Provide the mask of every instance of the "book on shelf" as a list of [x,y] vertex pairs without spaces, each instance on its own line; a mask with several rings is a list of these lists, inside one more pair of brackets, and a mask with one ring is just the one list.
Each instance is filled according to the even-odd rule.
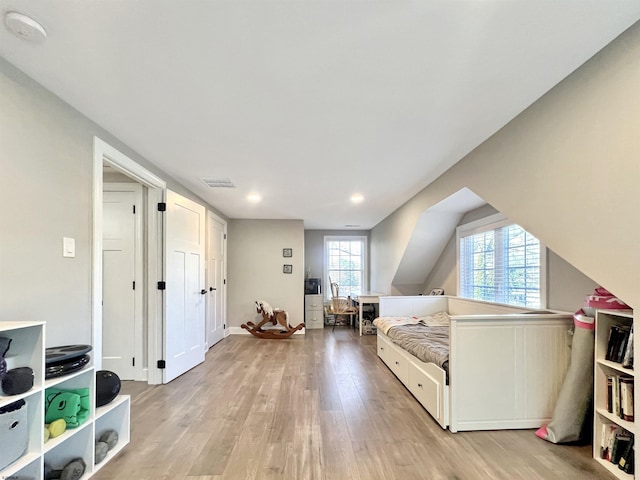
[[601,433],[600,454],[600,458],[604,460],[611,461],[611,453],[613,446],[615,435],[624,431],[621,427],[615,424],[611,423],[603,423]]
[[634,421],[634,381],[633,377],[622,375],[606,375],[606,385],[607,391],[605,405],[607,411],[622,419],[629,421]]
[[609,462],[616,464],[622,470],[631,468],[629,464],[632,460],[634,449],[634,435],[617,425],[612,423],[603,423],[601,429],[600,458]]
[[612,325],[610,329],[605,356],[605,360],[607,360],[623,364],[627,368],[632,368],[633,356],[633,343],[632,330],[631,326],[625,325]]
[[620,382],[621,414],[623,419],[629,421],[634,421],[634,410],[633,406],[634,402],[634,379],[630,377],[620,376]]
[[630,433],[626,432],[616,434],[614,438],[611,454],[611,463],[618,464],[626,451],[627,447],[631,444],[633,437]]
[[634,334],[632,325],[627,346],[623,357],[622,364],[623,368],[628,368],[633,369],[633,336]]
[[626,447],[620,458],[618,462],[618,468],[622,470],[627,473],[632,474],[634,473],[634,437],[632,436],[630,441]]

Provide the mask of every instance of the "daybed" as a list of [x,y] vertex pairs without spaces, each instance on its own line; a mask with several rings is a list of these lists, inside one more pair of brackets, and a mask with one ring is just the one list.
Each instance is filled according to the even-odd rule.
[[396,344],[378,326],[377,331],[377,354],[397,377],[443,428],[449,428],[450,432],[477,430],[536,428],[550,420],[570,360],[569,333],[572,323],[572,315],[535,310],[449,296],[389,296],[380,298],[379,316],[383,319],[387,317],[426,317],[443,311],[449,315],[449,338],[448,371],[434,363],[423,361]]

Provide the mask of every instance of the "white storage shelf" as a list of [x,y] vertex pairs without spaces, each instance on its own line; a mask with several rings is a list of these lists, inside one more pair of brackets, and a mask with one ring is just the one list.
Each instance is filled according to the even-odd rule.
[[319,329],[324,327],[324,314],[323,295],[319,294],[307,294],[305,297],[305,329]]
[[[25,478],[37,480],[44,480],[44,463],[58,470],[75,458],[82,458],[87,466],[83,479],[89,478],[103,466],[129,443],[130,435],[130,396],[120,396],[103,407],[95,409],[95,372],[93,367],[88,366],[78,372],[45,381],[44,375],[45,359],[45,322],[16,322],[0,321],[0,336],[13,339],[7,357],[7,369],[28,366],[34,370],[34,386],[26,393],[10,396],[0,394],[0,408],[21,399],[26,400],[29,441],[26,453],[12,463],[0,469],[0,480],[15,478]],[[53,387],[64,389],[89,388],[90,402],[90,411],[88,419],[77,428],[69,428],[63,434],[44,443],[44,427],[45,395],[46,389]],[[111,429],[118,431],[119,441],[100,464],[95,465],[95,441],[104,431]]]
[[[600,458],[601,433],[603,424],[615,424],[635,435],[637,429],[634,421],[627,421],[608,411],[606,407],[607,395],[607,376],[619,374],[635,378],[634,369],[623,368],[621,364],[605,359],[607,350],[610,330],[613,325],[625,325],[632,326],[634,322],[633,312],[629,310],[597,310],[596,316],[594,379],[594,406],[595,410],[593,440],[593,455],[597,462],[619,479],[633,479],[634,475],[626,473],[619,469],[617,465]],[[637,411],[638,402],[634,399],[634,412]],[[636,451],[634,462],[637,466],[638,455]]]

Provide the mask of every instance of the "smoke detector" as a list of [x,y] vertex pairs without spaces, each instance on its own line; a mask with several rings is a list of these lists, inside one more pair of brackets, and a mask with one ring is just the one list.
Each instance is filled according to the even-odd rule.
[[42,43],[46,39],[47,34],[43,26],[29,16],[16,12],[8,12],[5,16],[5,23],[9,31],[19,38],[32,43]]

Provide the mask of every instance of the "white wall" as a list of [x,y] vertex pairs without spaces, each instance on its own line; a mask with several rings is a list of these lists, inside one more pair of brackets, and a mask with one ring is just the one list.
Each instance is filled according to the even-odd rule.
[[[288,311],[291,325],[294,326],[304,321],[304,228],[302,220],[248,220],[234,219],[228,223],[228,328],[239,327],[241,324],[261,318],[256,314],[255,301],[262,300],[269,302],[273,307],[281,308]],[[283,274],[283,264],[293,264],[293,274]],[[285,258],[282,253],[283,248],[293,248],[293,257]]]
[[391,282],[411,232],[421,212],[464,187],[469,188],[511,219],[535,235],[552,250],[587,276],[610,290],[632,306],[640,305],[640,252],[637,242],[640,232],[637,209],[640,204],[640,137],[638,130],[640,117],[640,24],[636,24],[448,171],[374,228],[371,233],[371,269],[372,289],[393,292]]
[[[47,346],[92,342],[91,293],[91,253],[93,137],[98,136],[146,168],[165,180],[170,188],[204,205],[204,202],[94,123],[0,58],[0,205],[0,320],[42,320],[47,322]],[[64,236],[76,239],[76,258],[62,258],[62,240]]]

